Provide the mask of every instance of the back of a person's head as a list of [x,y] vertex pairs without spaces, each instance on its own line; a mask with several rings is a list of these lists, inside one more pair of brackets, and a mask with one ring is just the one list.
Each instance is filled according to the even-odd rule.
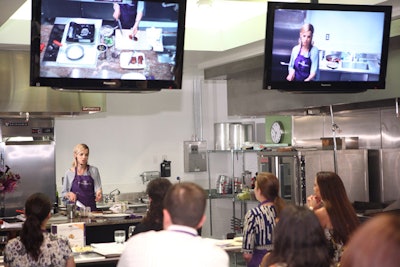
[[302,206],[287,205],[282,211],[281,214],[280,219],[274,231],[274,249],[268,257],[268,265],[279,262],[286,263],[288,267],[299,267],[303,266],[312,267],[330,267],[330,261],[328,245],[322,228],[316,215],[306,207]]
[[164,207],[169,213],[173,224],[188,226],[196,229],[203,216],[205,212],[206,202],[206,195],[204,189],[198,185],[192,182],[182,182],[173,185],[168,191],[164,199]]
[[342,180],[339,175],[333,172],[325,171],[317,172],[316,179],[320,193],[334,230],[333,232],[333,236],[336,241],[345,244],[351,234],[358,226],[359,222],[354,209],[348,197]]
[[40,221],[41,222],[47,217],[51,209],[51,202],[48,196],[42,193],[35,193],[28,197],[26,201],[25,206],[25,214],[27,218],[34,217]]
[[369,267],[373,266],[386,267],[396,267],[400,266],[400,217],[396,214],[383,214],[370,219],[361,226],[350,239],[344,251],[340,264],[341,267]]
[[269,200],[274,202],[275,198],[279,195],[279,181],[277,177],[273,174],[268,172],[261,172],[257,174],[256,178],[256,182],[258,187],[261,191],[261,194]]
[[317,183],[320,190],[321,198],[324,200],[328,200],[330,201],[336,198],[339,198],[343,200],[348,200],[347,194],[342,180],[339,175],[333,172],[327,171],[321,171],[317,173]]
[[159,178],[157,179],[151,180],[147,186],[146,192],[151,200],[157,202],[162,202],[168,190],[172,185],[172,183],[167,179],[163,178]]
[[42,224],[49,215],[51,208],[51,202],[48,196],[42,193],[35,193],[28,197],[25,203],[25,213],[26,219],[23,225],[22,230],[20,236],[23,244],[27,252],[36,260],[38,259],[40,252],[40,248],[43,241],[43,234],[41,228]]

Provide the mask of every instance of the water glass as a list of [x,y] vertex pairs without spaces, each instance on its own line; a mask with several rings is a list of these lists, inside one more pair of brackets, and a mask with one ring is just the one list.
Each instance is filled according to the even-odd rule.
[[91,213],[91,207],[89,207],[85,206],[87,207],[81,208],[81,217],[90,217]]
[[118,244],[123,244],[125,242],[126,236],[125,230],[118,230],[114,231],[114,241]]
[[134,226],[129,226],[128,233],[129,239],[133,234],[134,230],[136,226],[132,225]]

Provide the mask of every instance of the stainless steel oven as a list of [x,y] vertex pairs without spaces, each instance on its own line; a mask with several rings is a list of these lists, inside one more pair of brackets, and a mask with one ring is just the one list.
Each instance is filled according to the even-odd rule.
[[298,205],[303,203],[303,197],[305,194],[304,181],[304,177],[301,177],[302,172],[301,171],[304,167],[304,163],[301,156],[298,152],[258,152],[258,172],[270,172],[275,174],[279,180],[280,184],[280,196],[287,201]]

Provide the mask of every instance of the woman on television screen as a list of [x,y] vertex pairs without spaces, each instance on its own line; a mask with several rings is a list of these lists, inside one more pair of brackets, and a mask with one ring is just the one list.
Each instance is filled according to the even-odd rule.
[[317,47],[313,46],[313,40],[314,28],[312,24],[304,24],[300,30],[299,44],[293,47],[290,60],[288,69],[289,73],[286,79],[289,81],[313,81],[316,77],[318,68],[319,60],[318,56],[319,52]]

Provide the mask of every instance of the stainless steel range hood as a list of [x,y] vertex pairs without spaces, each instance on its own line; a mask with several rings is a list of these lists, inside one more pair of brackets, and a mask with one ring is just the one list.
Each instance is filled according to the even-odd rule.
[[0,50],[0,118],[12,117],[23,118],[41,118],[45,117],[50,118],[64,116],[75,116],[105,111],[106,103],[106,95],[103,93],[63,92],[54,90],[48,87],[29,87],[29,59],[29,51],[11,50]]

